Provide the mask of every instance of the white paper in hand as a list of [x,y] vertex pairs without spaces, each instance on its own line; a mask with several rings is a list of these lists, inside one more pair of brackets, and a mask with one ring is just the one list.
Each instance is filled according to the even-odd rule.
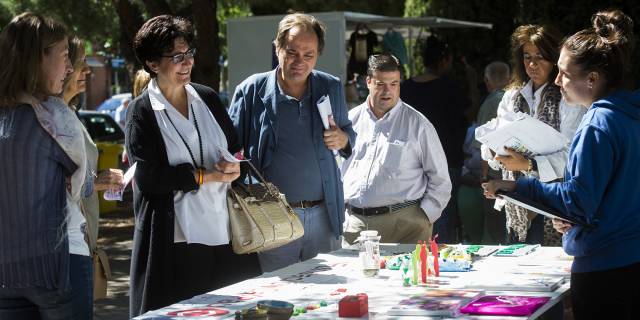
[[492,150],[499,155],[505,155],[509,154],[504,150],[505,147],[513,149],[528,156],[543,155],[556,152],[567,146],[569,142],[566,137],[552,127],[526,114],[509,112],[499,119],[495,119],[475,129],[475,139],[486,145]]
[[317,105],[322,122],[325,129],[329,129],[330,128],[329,121],[329,117],[332,116],[332,112],[330,100],[328,95],[324,95],[326,96],[323,96],[318,100]]
[[122,186],[118,189],[114,190],[110,189],[105,191],[103,195],[103,198],[108,201],[122,201],[122,198],[124,190],[129,183],[133,179],[135,171],[137,166],[137,161],[126,171],[123,177],[123,182]]
[[[318,100],[317,105],[322,122],[325,129],[326,130],[330,128],[329,119],[331,117],[333,117],[332,112],[331,106],[330,99],[328,95],[324,95]],[[333,154],[336,155],[339,153],[335,150],[333,150]]]

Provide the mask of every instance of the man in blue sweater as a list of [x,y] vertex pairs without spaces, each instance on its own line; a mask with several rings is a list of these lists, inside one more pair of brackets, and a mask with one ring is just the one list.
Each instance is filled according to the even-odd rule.
[[[313,69],[324,44],[324,25],[314,17],[306,14],[289,14],[282,19],[274,42],[279,63],[275,70],[250,76],[237,87],[230,108],[229,113],[244,149],[245,155],[267,179],[278,187],[298,215],[304,226],[304,237],[284,246],[259,253],[261,267],[264,272],[276,270],[294,263],[315,257],[319,253],[325,253],[339,248],[345,209],[341,180],[333,152],[345,158],[349,157],[355,142],[355,133],[348,118],[345,98],[340,80],[335,77]],[[330,102],[332,118],[322,119],[317,104],[323,99]],[[324,119],[330,124],[328,130],[323,127]]]

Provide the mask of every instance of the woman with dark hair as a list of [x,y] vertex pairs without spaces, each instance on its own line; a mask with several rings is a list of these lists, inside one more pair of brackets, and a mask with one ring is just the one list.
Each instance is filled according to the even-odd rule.
[[222,154],[226,152],[233,154],[241,149],[234,129],[228,115],[217,94],[210,88],[190,82],[195,53],[193,31],[190,23],[182,18],[164,15],[149,19],[137,33],[134,40],[134,49],[137,57],[151,77],[147,89],[130,103],[126,128],[126,142],[130,163],[136,165],[134,191],[135,228],[131,267],[130,313],[132,317],[260,274],[260,269],[256,254],[236,255],[231,249],[226,194],[230,182],[240,177],[239,163],[225,161]]
[[632,20],[618,10],[595,13],[592,18],[593,27],[576,33],[563,42],[558,62],[559,73],[554,82],[561,87],[562,96],[569,102],[589,107],[571,144],[564,182],[544,183],[534,178],[521,178],[516,181],[492,181],[484,185],[486,195],[494,197],[497,190],[510,190],[560,211],[578,220],[594,226],[573,225],[557,220],[553,221],[554,227],[563,234],[563,246],[567,254],[574,256],[571,278],[572,307],[576,319],[635,319],[637,315],[637,303],[640,299],[640,199],[640,174],[637,167],[640,160],[640,92],[624,90],[634,41]]
[[[512,79],[498,107],[497,117],[500,118],[511,112],[523,112],[549,125],[563,134],[570,142],[584,113],[584,108],[566,103],[561,94],[560,88],[552,82],[557,74],[556,62],[559,54],[559,39],[549,27],[536,25],[524,25],[517,28],[511,36],[511,49]],[[512,150],[507,150],[508,156],[494,156],[485,145],[482,145],[482,155],[496,171],[502,169],[503,179],[512,180],[522,176],[533,176],[545,181],[562,180],[568,148],[551,154],[537,154],[529,157]],[[504,205],[506,215],[508,242],[515,243],[521,242],[548,245],[560,245],[560,238],[553,228],[550,220],[518,206],[500,200],[497,204],[498,208]]]
[[68,41],[65,27],[53,19],[27,12],[13,18],[0,35],[0,54],[5,64],[0,70],[0,296],[0,318],[5,319],[85,319],[84,314],[73,301],[72,290],[74,283],[70,277],[77,269],[80,262],[70,257],[70,243],[82,238],[81,231],[67,226],[77,207],[69,206],[80,201],[86,176],[86,157],[82,140],[82,124],[58,96],[62,93],[64,79],[73,70],[68,58]]
[[448,164],[450,178],[452,185],[451,198],[439,219],[430,222],[434,224],[433,234],[438,236],[439,241],[446,243],[458,243],[458,223],[457,196],[461,172],[464,160],[463,146],[467,128],[469,124],[465,114],[471,103],[468,96],[459,84],[448,76],[452,68],[453,56],[447,43],[431,35],[427,40],[423,52],[423,61],[425,68],[425,72],[402,83],[400,93],[402,101],[413,107],[424,115],[434,126],[442,144]]

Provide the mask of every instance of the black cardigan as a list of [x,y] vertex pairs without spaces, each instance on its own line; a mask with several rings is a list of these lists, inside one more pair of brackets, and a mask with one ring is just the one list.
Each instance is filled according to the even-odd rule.
[[[147,311],[160,308],[175,302],[173,276],[176,271],[173,267],[174,256],[171,249],[174,242],[174,191],[186,192],[197,189],[198,185],[194,178],[192,164],[186,163],[175,166],[169,165],[165,144],[150,101],[148,92],[146,91],[130,103],[126,124],[126,146],[130,163],[138,163],[135,174],[134,196],[135,228],[131,262],[130,285],[130,315],[134,317]],[[241,149],[237,136],[226,110],[215,91],[208,87],[192,83],[197,92],[204,101],[220,126],[226,137],[229,151],[233,154]]]

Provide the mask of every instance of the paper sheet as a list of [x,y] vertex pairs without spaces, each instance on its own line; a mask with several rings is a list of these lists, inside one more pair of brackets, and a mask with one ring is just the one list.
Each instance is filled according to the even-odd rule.
[[543,155],[556,152],[567,146],[570,143],[566,137],[552,127],[526,114],[519,112],[517,113],[509,112],[499,119],[496,118],[481,126],[475,129],[475,139],[486,145],[498,155],[507,155],[505,147],[513,149],[527,157],[531,157],[537,155]]
[[[329,117],[333,117],[331,105],[329,96],[328,95],[324,95],[318,100],[317,105],[322,122],[325,129],[326,130],[330,128],[329,121]],[[336,155],[338,154],[338,150],[333,150],[333,154]]]
[[329,129],[330,128],[329,121],[329,117],[332,116],[332,112],[330,100],[328,95],[324,95],[326,96],[323,96],[318,100],[317,105],[321,118],[323,125],[325,129]]

